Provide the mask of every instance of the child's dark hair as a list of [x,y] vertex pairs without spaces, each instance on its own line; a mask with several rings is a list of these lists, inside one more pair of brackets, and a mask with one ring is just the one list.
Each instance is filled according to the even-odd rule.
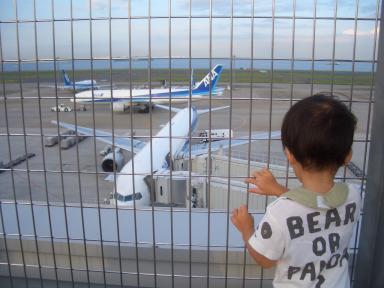
[[316,94],[300,101],[293,105],[286,114],[283,121],[281,132],[283,147],[288,149],[299,163],[307,170],[321,170],[330,168],[336,169],[343,165],[346,158],[351,149],[353,141],[353,137],[357,121],[355,116],[348,109],[345,105],[331,96],[323,94]]

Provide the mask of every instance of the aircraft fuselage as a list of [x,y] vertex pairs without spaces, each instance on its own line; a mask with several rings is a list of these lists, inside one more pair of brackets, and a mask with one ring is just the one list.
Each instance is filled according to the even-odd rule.
[[116,201],[118,206],[133,206],[133,198],[135,198],[136,206],[144,206],[150,204],[150,190],[144,180],[145,176],[153,174],[157,170],[168,167],[166,159],[170,151],[173,156],[183,148],[185,144],[189,139],[189,132],[193,132],[196,127],[198,119],[198,114],[196,108],[192,107],[191,109],[187,108],[180,111],[155,135],[151,139],[122,169],[117,176],[116,181]]

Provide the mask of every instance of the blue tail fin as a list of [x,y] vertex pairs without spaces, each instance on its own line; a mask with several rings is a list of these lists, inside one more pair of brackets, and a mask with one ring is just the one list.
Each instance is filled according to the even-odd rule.
[[72,84],[69,77],[68,76],[65,71],[66,70],[62,70],[64,78],[64,84],[67,85],[72,85]]
[[221,64],[217,64],[212,70],[212,71],[207,74],[196,86],[193,90],[195,92],[205,92],[214,91],[216,85],[219,80],[223,67]]

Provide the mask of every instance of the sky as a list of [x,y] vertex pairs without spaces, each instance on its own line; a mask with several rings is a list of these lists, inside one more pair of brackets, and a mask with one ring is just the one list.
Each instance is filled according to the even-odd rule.
[[[316,11],[317,17],[333,17],[335,13],[335,0],[275,0],[274,9],[274,26],[272,21],[273,9],[272,0],[254,0],[254,11],[252,11],[252,0],[233,0],[233,25],[230,17],[232,13],[232,0],[173,0],[170,4],[169,0],[131,0],[130,7],[133,19],[129,28],[129,0],[111,0],[111,9],[107,0],[0,0],[0,15],[1,49],[3,60],[18,60],[18,45],[20,52],[20,58],[24,60],[34,60],[37,54],[39,59],[51,59],[55,48],[56,58],[90,58],[91,37],[93,57],[120,57],[127,58],[129,54],[129,30],[132,39],[131,52],[132,57],[144,57],[149,55],[149,50],[152,57],[168,57],[170,53],[174,57],[189,57],[189,41],[191,37],[191,57],[210,57],[210,43],[212,47],[212,57],[228,58],[232,55],[248,58],[252,56],[252,41],[253,40],[253,58],[277,58],[290,59],[293,53],[295,58],[312,60],[312,47],[315,42],[315,59],[331,59],[333,55],[334,19],[316,19],[315,40],[313,34],[313,19],[296,19],[293,27],[294,3],[296,17],[314,17],[314,2],[317,2]],[[348,60],[353,59],[355,27],[354,19],[358,3],[358,16],[369,20],[357,20],[356,25],[356,41],[355,60],[373,60],[375,25],[375,19],[377,12],[377,0],[337,0],[337,18],[350,18],[336,21],[335,59]],[[210,12],[212,12],[212,42],[210,38]],[[189,36],[190,14],[194,17],[191,21],[191,34]],[[255,17],[252,37],[252,13]],[[23,21],[18,24],[11,22],[18,18]],[[36,9],[36,26],[34,20],[34,2]],[[37,52],[35,48],[35,30],[37,39]],[[149,22],[148,15],[154,17]],[[109,22],[109,14],[113,18]],[[296,36],[292,40],[294,30]],[[94,20],[89,21],[91,15]]]

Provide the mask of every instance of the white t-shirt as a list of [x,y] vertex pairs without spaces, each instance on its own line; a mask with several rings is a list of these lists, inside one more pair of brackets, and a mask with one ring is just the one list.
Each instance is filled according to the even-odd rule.
[[268,206],[266,213],[248,242],[252,248],[269,259],[277,260],[277,264],[273,283],[274,287],[333,287],[342,288],[350,286],[348,267],[348,246],[353,232],[354,224],[359,219],[361,200],[360,193],[352,184],[338,184],[339,186],[344,185],[346,193],[342,203],[335,208],[330,208],[321,196],[316,196],[314,207],[310,207],[284,196],[280,197]]

